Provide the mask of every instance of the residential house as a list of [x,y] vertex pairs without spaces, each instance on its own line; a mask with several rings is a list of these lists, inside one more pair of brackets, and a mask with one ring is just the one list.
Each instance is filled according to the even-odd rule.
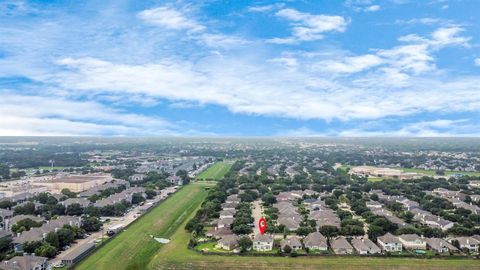
[[452,245],[455,241],[459,241],[458,242],[460,249],[464,250],[468,250],[470,252],[478,252],[479,250],[480,241],[473,237],[455,237],[453,238],[449,238],[448,240]]
[[318,232],[314,232],[309,234],[305,237],[304,242],[305,247],[311,250],[325,251],[329,250],[328,249],[327,239],[320,233]]
[[167,177],[166,181],[172,184],[173,185],[179,185],[177,186],[183,185],[183,179],[180,177],[175,175],[171,175]]
[[414,214],[414,220],[418,221],[423,224],[433,228],[439,228],[444,231],[445,231],[454,226],[454,223],[450,221],[446,220],[427,211],[419,209],[414,209],[410,211]]
[[219,239],[223,237],[224,236],[232,234],[232,232],[230,228],[229,227],[225,227],[221,228],[214,227],[206,232],[206,236],[209,237],[216,238],[214,239]]
[[408,249],[421,250],[425,250],[426,248],[426,242],[424,238],[419,236],[415,234],[403,234],[398,236],[398,239],[402,242],[403,248]]
[[374,254],[381,253],[381,249],[376,245],[370,239],[366,238],[353,238],[351,241],[352,246],[354,247],[358,254],[363,255]]
[[74,204],[78,204],[83,208],[84,208],[88,207],[91,203],[90,201],[84,198],[70,198],[63,201],[60,203],[67,207],[70,205]]
[[4,221],[6,230],[11,231],[13,225],[17,224],[20,221],[26,219],[30,219],[36,222],[44,222],[45,220],[45,218],[40,216],[28,215],[18,215],[14,216],[9,219],[7,219]]
[[367,202],[366,203],[367,208],[372,209],[379,209],[383,207],[384,206],[380,203],[376,201],[371,200]]
[[474,181],[470,181],[468,185],[470,188],[480,188],[480,180],[472,180]]
[[292,250],[298,250],[302,249],[302,245],[298,237],[294,236],[291,237],[286,239],[281,240],[280,245],[282,251],[285,251],[285,247],[288,245]]
[[233,218],[236,213],[236,210],[234,209],[232,210],[224,210],[220,211],[220,213],[218,214],[220,214],[219,218],[221,219],[228,218]]
[[253,240],[253,249],[257,251],[271,251],[273,248],[273,243],[274,243],[273,239],[270,235],[264,234],[256,234]]
[[233,250],[237,248],[238,246],[238,241],[240,238],[240,237],[234,234],[229,234],[231,235],[226,235],[224,236],[218,241],[217,246],[220,248],[227,250]]
[[0,229],[0,240],[7,240],[12,238],[12,233],[9,231],[2,229]]
[[373,214],[384,217],[391,222],[395,224],[400,228],[408,226],[408,223],[407,223],[393,214],[390,210],[383,208],[376,209],[378,208],[374,208],[370,210]]
[[44,239],[48,233],[63,228],[64,225],[68,225],[77,227],[81,227],[81,218],[72,216],[61,216],[56,219],[48,221],[40,227],[35,228],[31,228],[29,231],[25,231],[21,233],[14,237],[12,243],[16,252],[19,252],[23,250],[23,244],[27,242],[36,241],[40,241]]
[[447,241],[443,239],[439,238],[426,238],[425,242],[426,241],[428,249],[432,250],[438,253],[458,252],[458,249]]
[[6,220],[11,218],[12,216],[13,218],[13,211],[6,209],[0,209],[0,228],[2,228],[6,229],[5,222]]
[[338,228],[340,228],[341,222],[336,213],[332,210],[328,208],[322,208],[319,210],[315,210],[310,212],[308,219],[315,220],[317,225],[317,228],[324,226],[334,226]]
[[145,174],[134,174],[130,176],[129,179],[132,182],[140,182],[144,180],[145,176]]
[[236,204],[240,203],[240,199],[237,194],[232,194],[234,195],[229,195],[226,200],[225,203],[238,203]]
[[221,203],[221,208],[224,210],[232,210],[236,209],[236,207],[240,204],[238,203],[223,203],[222,205]]
[[217,224],[217,228],[222,228],[227,227],[225,228],[230,228],[230,227],[233,223],[234,222],[234,218],[222,218],[224,219],[219,219]]
[[390,252],[401,252],[402,250],[402,242],[395,236],[390,233],[389,233],[377,238],[377,242],[380,248],[385,251]]
[[49,265],[48,258],[25,254],[22,256],[16,256],[10,259],[11,260],[4,261],[0,264],[0,268],[6,270],[50,270],[51,266]]
[[293,231],[297,230],[300,226],[301,220],[298,219],[298,217],[290,217],[282,216],[277,219],[277,223],[280,225],[284,225],[289,231]]
[[337,238],[332,240],[330,245],[335,254],[351,254],[354,252],[353,248],[350,244],[346,239],[345,237],[341,236]]

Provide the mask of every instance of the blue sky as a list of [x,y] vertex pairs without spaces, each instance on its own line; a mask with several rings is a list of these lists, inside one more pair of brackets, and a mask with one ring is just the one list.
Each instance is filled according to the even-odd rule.
[[266,1],[24,1],[0,1],[0,135],[171,136],[480,136],[480,3],[475,0],[425,0]]

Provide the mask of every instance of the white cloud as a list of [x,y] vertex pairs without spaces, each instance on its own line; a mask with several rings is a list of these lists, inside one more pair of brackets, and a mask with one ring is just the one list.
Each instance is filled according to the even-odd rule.
[[319,62],[315,64],[315,69],[321,71],[325,71],[335,73],[354,73],[362,71],[382,64],[383,60],[379,57],[371,54],[359,56],[353,57],[347,57],[339,61],[327,60]]
[[404,45],[385,50],[379,50],[378,55],[387,59],[391,67],[395,68],[403,72],[412,72],[416,74],[434,69],[434,65],[432,63],[434,59],[430,54],[428,45],[424,44],[411,44],[407,45]]
[[[369,54],[354,56],[349,56],[331,57],[314,63],[312,68],[318,71],[324,72],[328,72],[334,75],[340,75],[356,73],[377,68],[377,71],[381,71],[383,76],[388,79],[388,84],[400,86],[406,86],[409,78],[412,74],[414,75],[436,70],[435,59],[433,55],[434,52],[446,46],[468,46],[468,41],[471,37],[466,37],[459,35],[464,29],[454,26],[452,27],[443,27],[439,28],[432,33],[429,38],[422,37],[414,34],[400,37],[399,41],[406,43],[392,48],[372,50],[375,54]],[[356,80],[365,81],[365,78]]]
[[457,26],[454,26],[450,27],[443,27],[438,29],[434,32],[432,33],[432,37],[433,39],[431,44],[437,46],[443,47],[449,45],[456,45],[469,46],[468,41],[472,38],[468,37],[460,36],[459,34],[464,31],[466,31],[462,28]]
[[185,14],[182,10],[164,6],[141,11],[138,15],[141,19],[156,26],[174,30],[183,30],[187,31],[187,35],[185,37],[205,46],[213,48],[231,48],[251,43],[249,41],[235,35],[227,35],[210,31],[203,24],[199,22],[190,15]]
[[364,10],[367,12],[373,12],[378,11],[382,8],[378,5],[373,5],[366,7]]
[[250,12],[269,12],[283,7],[286,5],[283,3],[277,3],[275,4],[259,6],[251,6],[246,9]]
[[127,113],[102,106],[98,103],[89,101],[73,101],[58,97],[23,95],[2,93],[0,101],[0,135],[5,136],[39,135],[121,135],[174,134],[169,130],[175,126],[158,117],[148,117],[137,114]]
[[348,23],[342,16],[318,15],[314,15],[298,11],[294,9],[287,8],[279,10],[276,14],[277,17],[291,21],[292,27],[292,36],[287,38],[275,38],[268,41],[273,43],[284,44],[293,43],[301,41],[312,41],[321,39],[325,36],[323,34],[327,32],[344,32]]
[[[224,106],[234,113],[275,116],[302,119],[323,119],[327,121],[334,119],[345,121],[356,119],[377,119],[388,116],[402,116],[425,112],[459,112],[476,111],[480,109],[480,78],[475,77],[451,79],[436,75],[418,77],[414,74],[408,76],[398,72],[398,69],[385,67],[371,73],[353,78],[347,77],[332,80],[321,76],[309,68],[317,61],[306,56],[297,59],[299,65],[294,69],[277,68],[268,63],[260,64],[255,60],[232,58],[223,56],[200,59],[196,63],[167,60],[153,64],[135,65],[118,64],[94,59],[66,59],[61,62],[67,70],[47,79],[52,83],[57,83],[66,88],[86,93],[105,93],[127,97],[132,94],[141,94],[152,97],[174,101],[183,101],[201,104],[216,104]],[[394,79],[402,81],[396,84]]]
[[395,22],[396,24],[407,25],[422,24],[426,25],[445,24],[445,25],[452,24],[451,21],[445,19],[426,17],[422,17],[424,18],[416,18],[408,20],[396,20]]
[[194,38],[196,39],[201,43],[209,47],[216,48],[214,47],[223,48],[228,48],[235,47],[241,45],[245,45],[251,43],[251,42],[240,37],[236,36],[219,34],[204,33]]
[[353,9],[353,11],[358,12],[375,12],[380,10],[381,9],[380,5],[376,4],[373,3],[376,1],[370,0],[348,0],[344,2],[345,6]]
[[274,58],[270,60],[271,62],[278,63],[282,65],[284,65],[288,67],[293,68],[299,65],[296,58],[290,57],[277,57],[279,58]]
[[170,7],[162,6],[164,7],[159,7],[142,11],[138,15],[141,19],[152,24],[170,29],[179,30],[188,30],[196,32],[205,30],[205,26],[192,19],[190,19],[180,11],[176,9]]
[[480,66],[480,58],[478,58],[474,60],[476,66]]

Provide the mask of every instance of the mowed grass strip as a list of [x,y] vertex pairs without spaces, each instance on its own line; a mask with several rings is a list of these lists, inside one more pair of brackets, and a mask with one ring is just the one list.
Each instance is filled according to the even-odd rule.
[[145,269],[150,260],[158,251],[162,245],[155,240],[150,236],[170,238],[177,228],[186,222],[187,217],[189,217],[201,203],[207,195],[206,184],[193,183],[184,187],[163,202],[162,202],[151,211],[143,216],[123,232],[102,247],[75,267],[75,269],[113,269],[117,270],[124,269]]
[[232,165],[226,162],[217,162],[211,166],[204,171],[199,175],[198,175],[196,179],[201,180],[221,180],[224,176],[230,169]]
[[318,269],[341,270],[368,270],[372,269],[385,270],[435,270],[439,269],[446,270],[461,270],[480,269],[479,260],[467,259],[424,259],[383,257],[379,258],[355,256],[333,257],[298,257],[294,258],[282,257],[225,256],[215,255],[203,255],[189,249],[187,247],[191,235],[183,229],[186,223],[196,213],[191,213],[190,217],[182,224],[172,236],[172,241],[161,248],[157,254],[152,258],[146,269],[150,269],[154,270],[161,269],[253,269]]

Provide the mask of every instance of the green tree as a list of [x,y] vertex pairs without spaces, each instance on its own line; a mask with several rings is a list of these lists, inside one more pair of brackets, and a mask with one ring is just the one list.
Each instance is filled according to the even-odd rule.
[[143,193],[134,193],[132,196],[132,204],[138,204],[144,201],[145,201],[145,199],[142,194]]
[[57,234],[58,233],[53,232],[49,232],[44,240],[48,243],[58,249],[59,247],[59,238]]
[[65,188],[61,190],[61,193],[66,196],[70,198],[72,198],[76,197],[76,193],[75,193],[71,191],[67,188]]
[[57,233],[60,247],[63,247],[67,245],[72,242],[75,238],[75,232],[72,231],[72,230],[65,228],[63,228],[59,230],[58,229]]
[[238,241],[238,244],[242,253],[247,251],[251,249],[252,245],[253,244],[251,238],[247,236],[243,236],[245,237],[241,237]]
[[122,216],[125,212],[127,209],[127,207],[122,203],[117,203],[116,205],[115,203],[114,210],[114,215],[117,216]]
[[57,249],[53,246],[47,243],[35,249],[35,254],[38,256],[46,257],[51,258],[55,257],[56,253],[57,253]]
[[0,252],[6,252],[10,250],[11,248],[12,239],[9,237],[1,239],[0,240]]
[[384,235],[386,232],[382,229],[384,228],[374,225],[370,225],[368,229],[368,233],[369,239],[373,240],[371,241],[376,241],[377,237]]
[[145,192],[145,193],[147,197],[147,199],[151,199],[155,197],[157,194],[154,190],[150,189],[147,189]]
[[24,243],[22,246],[24,252],[29,253],[35,253],[35,250],[42,245],[42,242],[40,241],[31,241]]
[[10,170],[8,166],[4,164],[0,164],[0,178],[3,179],[9,179],[10,177]]
[[336,226],[326,225],[325,226],[321,226],[319,229],[319,232],[323,235],[329,238],[337,236],[339,232],[338,228]]
[[79,204],[78,203],[74,203],[69,205],[68,205],[66,209],[66,213],[67,215],[78,216],[82,215],[84,211],[83,207]]
[[0,208],[3,209],[9,209],[13,207],[16,204],[9,200],[3,200],[1,201],[0,202]]
[[11,230],[16,233],[21,233],[21,232],[30,230],[33,227],[39,227],[44,223],[33,221],[33,220],[29,218],[26,218],[19,221],[11,227]]
[[22,215],[20,214],[27,215],[35,215],[35,204],[32,202],[26,202],[25,204],[19,205],[14,208],[14,215]]
[[91,205],[89,207],[88,205],[86,209],[85,207],[85,213],[86,215],[99,217],[101,215],[100,213],[100,209],[98,207]]
[[84,219],[82,223],[82,227],[85,231],[90,232],[92,232],[99,231],[102,226],[102,224],[99,219],[99,218],[92,216],[84,218]]

